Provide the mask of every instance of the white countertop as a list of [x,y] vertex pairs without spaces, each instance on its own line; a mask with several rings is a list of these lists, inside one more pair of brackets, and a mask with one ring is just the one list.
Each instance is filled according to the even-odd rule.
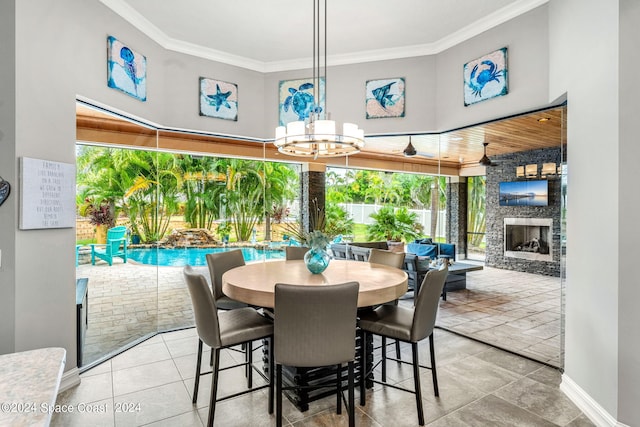
[[0,355],[0,425],[21,426],[48,426],[50,422],[66,360],[66,350],[62,348],[44,348],[29,351]]

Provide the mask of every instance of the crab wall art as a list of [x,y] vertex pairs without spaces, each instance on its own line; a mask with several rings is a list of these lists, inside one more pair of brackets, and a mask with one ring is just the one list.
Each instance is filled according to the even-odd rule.
[[466,106],[495,97],[508,94],[507,52],[507,47],[504,47],[465,64],[463,69],[464,83],[464,105]]
[[123,43],[112,36],[108,36],[107,40],[108,86],[128,94],[142,101],[146,101],[146,57],[134,51]]
[[208,78],[200,77],[199,83],[200,89],[200,106],[199,115],[204,116],[213,117],[223,119],[237,121],[238,115],[238,89],[236,84]]
[[314,102],[314,86],[313,79],[309,78],[305,79],[289,80],[280,81],[279,88],[279,125],[284,126],[293,121],[305,121],[309,116],[312,111],[323,112],[325,101],[325,78],[320,78],[319,88],[316,88],[316,96],[319,101],[317,107]]

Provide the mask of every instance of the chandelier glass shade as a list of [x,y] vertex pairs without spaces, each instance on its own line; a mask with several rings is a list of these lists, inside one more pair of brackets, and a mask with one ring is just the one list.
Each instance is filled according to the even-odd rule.
[[304,120],[292,121],[283,126],[278,126],[275,130],[275,137],[274,144],[280,152],[288,155],[306,157],[331,157],[346,156],[357,153],[364,147],[364,131],[355,124],[345,122],[339,130],[336,121],[330,120],[326,111],[326,83],[325,87],[325,106],[324,110],[320,107],[320,103],[321,57],[321,48],[320,44],[321,36],[320,2],[324,1],[324,78],[326,82],[327,49],[326,45],[327,23],[327,18],[326,0],[317,0],[313,0],[314,14],[313,30],[313,94],[314,106],[310,110],[309,115]]
[[332,157],[343,156],[358,153],[364,145],[364,131],[355,124],[351,123],[343,123],[342,132],[337,132],[336,122],[332,120],[316,119],[312,117],[308,123],[304,121],[296,121],[290,122],[285,126],[277,126],[274,144],[281,153],[297,156],[322,157]]

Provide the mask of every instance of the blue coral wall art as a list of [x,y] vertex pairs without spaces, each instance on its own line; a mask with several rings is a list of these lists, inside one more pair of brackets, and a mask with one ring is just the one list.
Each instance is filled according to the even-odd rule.
[[[312,78],[307,79],[301,79],[280,81],[278,94],[279,106],[279,122],[280,126],[286,126],[287,123],[294,121],[305,121],[313,110],[323,114],[325,106],[325,78],[319,78],[319,88],[316,89]],[[315,105],[314,98],[314,88],[316,96],[319,105]]]
[[208,78],[201,77],[199,82],[200,84],[200,115],[228,120],[237,121],[238,115],[238,89],[236,84]]
[[390,79],[370,80],[366,81],[366,118],[404,117],[405,113],[405,82],[404,78],[388,78]]
[[464,105],[467,106],[482,101],[499,96],[506,95],[508,91],[507,52],[506,47],[483,56],[464,65],[463,73],[464,79]]
[[108,86],[128,94],[142,101],[146,101],[146,58],[112,36],[108,36],[107,41]]

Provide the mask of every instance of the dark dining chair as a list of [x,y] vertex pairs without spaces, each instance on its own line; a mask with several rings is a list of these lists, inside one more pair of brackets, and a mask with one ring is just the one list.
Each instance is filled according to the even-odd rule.
[[351,246],[349,254],[349,259],[355,260],[358,261],[367,261],[369,257],[370,252],[370,248],[355,246]]
[[[222,289],[222,277],[224,273],[230,269],[246,265],[242,250],[235,250],[206,254],[206,259],[210,275],[211,285],[214,299],[219,310],[230,310],[247,307],[249,306],[242,302],[233,299],[225,295]],[[252,342],[247,346],[243,345],[241,350],[236,350],[245,353],[245,361],[253,351]],[[246,373],[248,381],[248,387],[252,387],[251,380],[251,372],[247,368]],[[213,353],[210,362],[210,366],[213,362]]]
[[[282,391],[288,389],[331,387],[336,387],[337,403],[337,414],[342,412],[342,364],[348,363],[348,403],[349,427],[355,426],[354,389],[354,372],[357,305],[359,282],[349,282],[342,284],[327,286],[312,286],[276,284],[275,291],[274,353],[276,368],[276,411],[277,427],[282,426]],[[336,365],[336,383],[312,385],[296,384],[292,387],[282,388],[283,365],[291,367],[320,367]]]
[[[274,327],[272,322],[259,314],[255,309],[247,307],[218,312],[215,301],[204,276],[195,272],[191,266],[186,266],[183,271],[193,306],[197,331],[199,339],[194,387],[192,403],[196,405],[200,378],[201,375],[212,374],[212,381],[208,419],[208,426],[212,426],[214,422],[216,402],[231,398],[268,387],[269,393],[268,412],[273,414],[273,361],[269,367],[269,384],[252,388],[220,398],[217,397],[219,371],[244,366],[248,368],[250,372],[253,370],[251,353],[245,362],[223,368],[219,367],[221,349],[261,339],[270,339],[273,343],[273,335]],[[202,358],[203,343],[212,348],[213,362],[212,372],[200,373]]]
[[[372,334],[410,343],[412,348],[412,362],[408,362],[397,359],[391,359],[404,363],[413,364],[414,390],[404,388],[386,383],[386,348],[382,347],[381,361],[365,374],[360,376],[360,404],[365,405],[365,379],[415,394],[419,425],[424,425],[424,416],[422,404],[419,367],[431,369],[435,396],[439,396],[435,357],[433,334],[440,297],[448,272],[447,265],[439,270],[430,270],[426,275],[415,299],[413,309],[400,306],[382,305],[371,311],[361,313],[359,323],[362,342],[366,342],[367,334]],[[418,342],[429,336],[431,367],[419,365]],[[371,371],[382,362],[382,371],[381,382],[371,378]],[[361,355],[360,371],[365,373],[364,360],[364,345]]]
[[285,246],[285,260],[303,260],[305,255],[309,250],[309,248],[304,246]]
[[[370,263],[375,263],[389,266],[400,269],[404,269],[405,259],[405,253],[401,252],[394,252],[387,250],[372,248],[370,251],[368,261]],[[396,358],[400,359],[401,355],[400,342],[396,340],[395,341]],[[385,349],[387,344],[386,337],[382,337],[382,345]],[[387,304],[399,305],[397,299]]]
[[371,248],[369,253],[368,260],[369,263],[374,263],[381,264],[393,267],[400,269],[403,269],[404,263],[405,253],[401,252],[392,252],[388,250],[379,249]]
[[224,273],[230,269],[246,265],[242,251],[239,249],[235,250],[206,254],[206,259],[210,274],[213,296],[216,302],[218,309],[225,310],[229,310],[237,308],[247,307],[247,304],[231,299],[223,293],[222,286],[222,277]]

